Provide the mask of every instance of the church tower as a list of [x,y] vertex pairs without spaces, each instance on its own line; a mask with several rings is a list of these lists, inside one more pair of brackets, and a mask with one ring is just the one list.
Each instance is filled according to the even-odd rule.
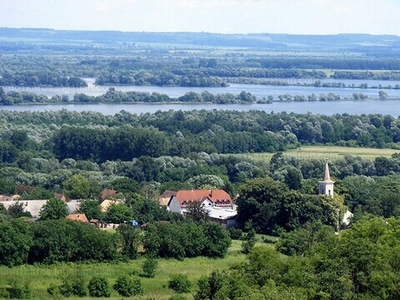
[[321,195],[325,195],[331,197],[333,197],[334,187],[334,181],[331,180],[330,177],[328,162],[326,162],[325,165],[324,169],[324,173],[323,180],[321,181],[319,181],[319,194]]

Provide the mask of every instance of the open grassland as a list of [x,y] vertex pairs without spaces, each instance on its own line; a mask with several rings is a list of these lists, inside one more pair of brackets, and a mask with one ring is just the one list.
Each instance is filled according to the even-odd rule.
[[[4,266],[0,267],[0,287],[6,287],[10,278],[15,278],[24,282],[28,281],[30,284],[32,299],[63,299],[63,296],[52,297],[46,292],[50,284],[60,285],[62,277],[69,273],[79,270],[84,276],[88,282],[92,276],[103,276],[107,278],[111,287],[119,276],[124,275],[128,275],[141,276],[144,259],[140,259],[127,262],[111,263],[75,264],[71,263],[63,264],[57,264],[49,266],[41,265],[27,265],[10,268]],[[226,257],[222,259],[212,259],[201,257],[190,259],[186,259],[182,261],[161,259],[158,262],[157,270],[154,278],[148,278],[140,277],[143,285],[144,293],[141,297],[134,297],[134,299],[168,299],[175,294],[167,286],[170,275],[177,274],[186,274],[192,284],[191,293],[185,294],[186,299],[193,299],[193,294],[197,288],[197,281],[201,276],[208,275],[214,270],[227,270],[231,265],[245,261],[245,256],[241,252],[241,241],[233,240]],[[123,299],[111,288],[111,296],[109,299]],[[68,299],[97,299],[88,297],[80,298],[71,297]],[[272,247],[264,243],[256,243],[264,247]]]
[[[390,157],[394,153],[400,152],[399,150],[391,149],[362,148],[354,147],[323,146],[303,146],[297,149],[294,149],[283,152],[285,155],[294,157],[300,160],[317,159],[327,159],[331,161],[334,161],[348,155],[353,156],[359,156],[364,159],[368,159],[373,160],[377,157]],[[251,154],[239,154],[242,156],[254,159],[261,160],[269,161],[273,155],[273,153],[255,153]]]

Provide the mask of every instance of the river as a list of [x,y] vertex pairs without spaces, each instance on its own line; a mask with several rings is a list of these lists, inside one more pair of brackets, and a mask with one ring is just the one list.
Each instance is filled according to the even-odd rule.
[[[252,110],[262,110],[268,112],[284,112],[326,114],[330,115],[338,113],[359,114],[388,114],[396,117],[400,115],[400,101],[394,100],[367,100],[349,101],[321,102],[274,102],[270,104],[228,104],[224,105],[212,104],[99,104],[82,104],[32,105],[10,106],[0,106],[0,110],[31,111],[51,111],[64,109],[76,111],[93,111],[108,115],[114,115],[122,110],[132,113],[153,113],[157,111],[207,109],[248,111]],[[236,84],[232,84],[228,87],[224,88],[155,87],[151,86],[115,86],[116,90],[127,91],[155,92],[165,94],[171,97],[179,97],[190,91],[201,92],[206,90],[214,94],[230,93],[238,94],[242,91],[249,92],[259,98],[271,95],[275,98],[280,94],[302,95],[307,96],[313,93],[317,95],[322,94],[334,93],[350,99],[353,93],[362,93],[374,98],[378,98],[378,89],[342,88],[322,88],[299,86],[271,86]],[[38,88],[16,87],[4,87],[5,91],[15,90],[32,92],[50,97],[54,95],[68,95],[71,99],[75,93],[83,93],[93,96],[104,94],[111,86],[94,86],[94,79],[85,79],[89,86],[85,88]],[[380,84],[384,86],[395,86],[399,81],[337,80],[327,79],[326,82],[342,82],[346,84],[355,84],[366,83],[370,86],[375,86]],[[386,89],[389,98],[400,98],[400,90]]]

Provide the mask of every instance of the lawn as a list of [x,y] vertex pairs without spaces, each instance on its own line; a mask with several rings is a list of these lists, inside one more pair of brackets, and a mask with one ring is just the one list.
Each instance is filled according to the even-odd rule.
[[[380,156],[386,157],[390,157],[394,153],[399,152],[399,150],[391,149],[362,148],[354,147],[325,146],[324,146],[302,146],[299,148],[290,150],[283,152],[285,155],[294,157],[300,160],[315,159],[327,159],[333,161],[342,158],[347,155],[355,156],[359,156],[364,159],[368,159],[372,160]],[[250,154],[239,154],[239,156],[242,156],[260,160],[264,160],[269,161],[274,153],[254,153]]]
[[[29,281],[32,292],[32,299],[54,299],[46,291],[51,283],[60,285],[62,276],[74,270],[79,269],[82,273],[88,282],[92,276],[102,276],[106,277],[112,286],[118,276],[126,274],[133,274],[138,277],[142,272],[142,267],[144,258],[127,262],[113,263],[76,264],[70,263],[47,266],[35,265],[28,265],[9,268],[2,266],[0,268],[0,287],[6,286],[9,278],[15,278],[25,281]],[[245,255],[241,254],[241,241],[233,240],[226,257],[222,259],[211,259],[203,257],[188,259],[181,261],[169,259],[159,259],[155,278],[145,278],[141,277],[142,284],[144,289],[144,295],[134,299],[168,299],[175,294],[173,291],[168,289],[167,285],[170,275],[175,274],[186,274],[192,283],[191,293],[185,294],[186,299],[193,299],[192,295],[195,291],[197,287],[197,281],[201,276],[210,274],[214,270],[227,270],[231,265],[245,261]],[[123,299],[113,289],[109,299]],[[96,299],[91,297],[80,298],[71,297],[68,299]],[[268,246],[266,243],[256,243],[259,245]],[[60,296],[59,299],[64,298]]]

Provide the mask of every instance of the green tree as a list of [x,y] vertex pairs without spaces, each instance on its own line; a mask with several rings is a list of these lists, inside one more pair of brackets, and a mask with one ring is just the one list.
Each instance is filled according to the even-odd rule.
[[208,213],[208,211],[203,207],[201,202],[193,202],[189,204],[187,208],[187,213],[186,217],[196,222],[205,222],[209,220]]
[[272,233],[278,223],[279,215],[282,199],[284,197],[284,193],[288,190],[285,184],[273,180],[272,178],[267,177],[265,178],[257,178],[249,181],[245,184],[241,186],[239,194],[241,194],[237,200],[238,210],[237,220],[243,225],[247,222],[251,222],[257,232]]
[[129,225],[124,224],[120,224],[117,230],[117,232],[120,234],[122,246],[121,249],[121,253],[131,259],[135,259],[138,257],[139,253],[139,247],[141,246],[142,242],[142,238],[141,234],[140,229]]
[[82,201],[79,208],[79,212],[85,214],[89,220],[93,219],[102,220],[104,217],[99,204],[98,201],[94,200],[90,200],[88,199]]
[[168,287],[178,293],[186,293],[190,292],[191,287],[191,283],[187,276],[188,275],[180,274],[175,274],[177,275],[172,275],[171,274],[170,279],[168,282]]
[[66,206],[64,202],[61,200],[54,198],[50,198],[47,202],[42,208],[39,213],[40,217],[40,220],[56,220],[65,218],[68,214],[68,211]]
[[231,239],[228,232],[220,225],[215,223],[205,223],[201,225],[206,239],[205,248],[204,246],[203,254],[209,257],[217,257],[221,258],[225,256],[231,243]]
[[83,176],[84,175],[76,174],[67,179],[63,184],[64,186],[64,192],[66,196],[70,199],[83,199],[96,198],[100,189],[98,185]]
[[123,223],[127,221],[130,221],[133,217],[133,211],[129,207],[124,204],[112,204],[108,209],[106,213],[105,214],[105,218],[107,222],[112,223],[118,224]]
[[142,268],[144,275],[149,278],[154,278],[156,270],[157,270],[158,260],[154,258],[150,257],[148,257],[144,262]]
[[254,229],[250,229],[246,234],[242,243],[242,251],[245,255],[246,254],[250,253],[254,246],[256,242],[256,233]]
[[199,290],[195,293],[194,298],[196,300],[213,300],[218,299],[217,296],[218,293],[222,288],[226,279],[226,276],[218,271],[213,271],[210,276],[204,276],[200,278],[197,284],[198,284]]
[[0,222],[0,244],[2,245],[0,248],[0,264],[5,265],[10,267],[27,263],[30,249],[33,244],[33,239],[31,229],[29,225],[24,222],[20,220],[14,220],[10,221]]
[[8,207],[7,211],[10,216],[14,218],[24,217],[32,217],[30,213],[24,211],[24,206],[23,202],[20,202],[18,201]]
[[90,279],[88,286],[89,294],[92,297],[110,297],[109,284],[106,278],[104,277],[95,276]]
[[123,276],[118,277],[113,287],[121,296],[126,297],[130,297],[143,294],[143,290],[141,282],[139,278],[135,278],[125,275],[121,275]]

